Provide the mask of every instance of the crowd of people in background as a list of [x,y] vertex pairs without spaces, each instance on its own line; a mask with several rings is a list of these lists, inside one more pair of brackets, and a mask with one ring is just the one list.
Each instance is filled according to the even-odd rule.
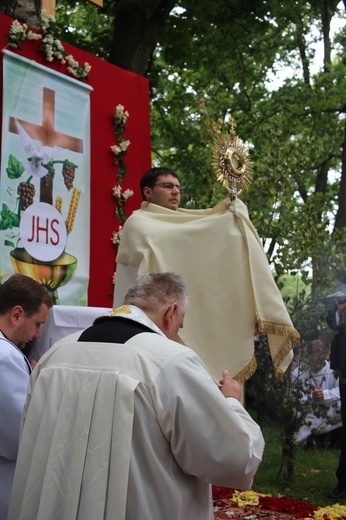
[[330,492],[329,497],[335,500],[346,500],[346,291],[345,278],[340,285],[340,290],[325,297],[328,308],[326,322],[328,326],[334,333],[331,341],[326,344],[319,328],[314,338],[297,356],[291,366],[292,387],[300,397],[301,405],[299,427],[294,441],[308,448],[322,449],[328,446],[338,448],[340,452],[338,466],[336,471],[337,483],[336,487]]
[[[297,393],[301,391],[301,403],[307,405],[303,421],[297,433],[295,442],[299,444],[306,442],[307,447],[313,447],[324,448],[327,435],[328,432],[331,440],[335,435],[335,429],[340,434],[341,418],[340,407],[341,409],[339,384],[336,378],[328,360],[328,348],[322,340],[317,339],[312,341],[307,345],[306,352],[306,359],[295,368],[292,372],[292,382]],[[297,387],[299,382],[300,388]]]

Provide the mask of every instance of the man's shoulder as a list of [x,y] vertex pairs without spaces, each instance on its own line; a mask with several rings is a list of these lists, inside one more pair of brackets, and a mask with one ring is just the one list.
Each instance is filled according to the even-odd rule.
[[40,359],[37,365],[41,367],[48,365],[51,360],[59,357],[61,352],[65,352],[66,349],[69,350],[73,344],[78,344],[78,339],[81,334],[83,330],[72,333],[72,334],[65,336],[52,345],[43,355]]
[[21,354],[20,350],[9,340],[2,336],[0,336],[0,354],[4,355],[8,355],[8,352],[14,352],[14,354],[20,356]]
[[330,365],[330,361],[326,360],[325,370],[327,374],[329,374],[334,375],[334,371],[331,367]]
[[128,227],[128,223],[133,221],[134,220],[138,217],[140,217],[147,213],[145,210],[145,207],[142,207],[141,205],[141,207],[133,211],[129,216],[126,221],[124,225],[124,229],[127,225]]
[[[121,239],[125,238],[124,237],[128,232],[133,233],[141,224],[144,217],[146,216],[147,212],[142,210],[143,209],[138,209],[132,212],[132,213],[127,219],[123,226],[121,233]],[[121,240],[120,241],[120,246],[121,244]]]
[[77,331],[75,332],[63,337],[55,343],[53,345],[51,348],[54,349],[54,348],[64,344],[73,342],[78,341],[78,340],[80,336],[83,331],[83,329],[79,331]]
[[113,343],[67,341],[63,343],[59,342],[42,357],[35,368],[36,375],[46,371],[57,371],[75,373],[87,371],[92,372],[107,372],[112,371],[129,375],[135,379],[149,385],[155,381],[157,376],[169,368],[189,364],[188,359],[193,355],[196,359],[190,361],[195,365],[201,365],[198,356],[187,347],[160,335],[150,332],[143,332],[133,337],[123,344]]
[[23,354],[11,341],[3,337],[0,337],[0,362],[3,364],[8,363],[12,363],[22,367],[27,368],[27,363]]
[[146,333],[142,333],[135,336],[128,341],[126,344],[142,351],[144,356],[150,355],[149,356],[153,361],[155,358],[160,365],[170,362],[182,356],[188,357],[199,358],[199,356],[193,350],[186,346],[175,341],[171,340],[164,336],[158,334]]
[[304,363],[303,363],[299,365],[292,371],[292,380],[301,379],[305,379],[311,376],[310,371],[310,370],[308,366]]

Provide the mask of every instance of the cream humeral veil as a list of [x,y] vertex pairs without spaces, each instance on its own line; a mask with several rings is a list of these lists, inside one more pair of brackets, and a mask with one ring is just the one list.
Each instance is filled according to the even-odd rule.
[[237,198],[231,202],[228,198],[211,209],[201,210],[179,209],[175,211],[147,202],[142,203],[141,209],[134,212],[125,223],[117,256],[117,263],[114,306],[120,306],[130,284],[136,277],[149,272],[173,271],[182,276],[188,287],[190,300],[183,327],[179,332],[181,342],[197,352],[204,362],[215,380],[219,380],[225,368],[242,383],[257,369],[254,354],[254,332],[256,327],[268,335],[269,345],[274,368],[278,376],[282,375],[292,360],[292,349],[299,339],[299,334],[294,328],[273,277],[259,237],[249,218],[246,205]]

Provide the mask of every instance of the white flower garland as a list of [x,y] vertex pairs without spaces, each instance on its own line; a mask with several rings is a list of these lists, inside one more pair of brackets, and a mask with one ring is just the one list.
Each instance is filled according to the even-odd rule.
[[[114,119],[113,128],[118,142],[110,147],[110,148],[115,157],[114,161],[117,169],[117,183],[112,190],[112,194],[116,201],[116,207],[115,212],[117,215],[120,223],[117,231],[113,231],[112,236],[110,239],[117,249],[118,249],[120,242],[123,228],[123,224],[127,219],[124,208],[127,201],[134,193],[131,189],[122,190],[121,182],[127,173],[127,166],[124,157],[126,156],[128,148],[131,144],[129,140],[125,140],[124,136],[126,127],[126,122],[129,116],[123,105],[119,104],[114,111]],[[113,274],[113,287],[114,285],[116,273]]]
[[16,20],[12,22],[9,33],[6,37],[9,46],[22,49],[22,44],[30,40],[43,40],[39,48],[39,49],[45,53],[47,61],[52,62],[55,58],[63,64],[67,64],[67,71],[79,80],[87,80],[91,67],[89,63],[85,61],[84,65],[80,65],[71,54],[67,54],[61,41],[54,36],[55,28],[54,29],[55,20],[53,16],[44,17],[41,20],[40,25],[43,35],[30,30],[27,25]]

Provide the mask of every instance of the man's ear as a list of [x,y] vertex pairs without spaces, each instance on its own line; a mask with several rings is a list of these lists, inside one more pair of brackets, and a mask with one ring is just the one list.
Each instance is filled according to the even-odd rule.
[[143,188],[143,193],[146,199],[146,201],[150,202],[151,200],[151,188],[148,186],[147,186]]
[[15,326],[18,322],[18,320],[24,316],[25,316],[24,310],[22,306],[18,305],[14,307],[11,309],[10,314],[11,324]]
[[165,313],[164,317],[165,325],[167,328],[167,330],[170,330],[172,327],[172,319],[173,315],[176,311],[178,307],[177,303],[173,302],[175,303],[172,303]]

